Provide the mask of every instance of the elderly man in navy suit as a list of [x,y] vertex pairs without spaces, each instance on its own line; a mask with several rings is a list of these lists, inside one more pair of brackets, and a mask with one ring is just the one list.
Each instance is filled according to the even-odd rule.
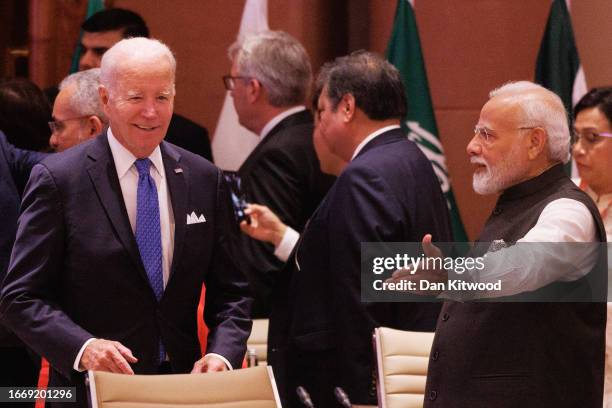
[[316,406],[335,406],[334,386],[343,387],[355,404],[373,404],[376,400],[373,378],[374,367],[371,338],[373,329],[381,325],[409,330],[434,331],[439,308],[438,304],[366,303],[361,301],[361,242],[419,242],[424,233],[431,232],[435,239],[443,242],[451,240],[450,225],[447,207],[431,164],[415,144],[409,140],[400,128],[400,121],[406,114],[406,99],[398,70],[375,54],[361,52],[340,58],[324,67],[318,81],[322,91],[318,101],[319,131],[332,153],[349,162],[312,216],[295,249],[283,277],[290,281],[279,288],[289,287],[288,293],[277,290],[270,324],[269,359],[280,379],[280,389],[292,406],[300,406],[295,396],[295,386],[304,385],[310,393]]
[[[77,406],[84,406],[86,401],[81,372],[90,369],[129,374],[179,373],[217,371],[239,366],[245,353],[245,345],[250,329],[250,300],[246,282],[229,258],[225,235],[235,226],[220,170],[202,158],[163,141],[173,110],[176,62],[170,50],[159,41],[134,37],[115,44],[102,58],[100,96],[110,125],[109,130],[98,137],[50,158],[34,168],[24,196],[16,241],[4,287],[0,296],[0,313],[3,320],[23,341],[48,360],[53,368],[50,378],[50,386],[77,386]],[[201,357],[197,334],[196,311],[202,282],[208,285],[204,317],[209,329],[206,356]]]

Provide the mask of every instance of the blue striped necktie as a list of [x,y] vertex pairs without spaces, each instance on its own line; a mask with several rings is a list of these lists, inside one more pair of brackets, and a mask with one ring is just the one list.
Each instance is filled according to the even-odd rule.
[[[139,174],[137,193],[137,203],[136,226],[135,235],[141,258],[143,262],[149,281],[158,303],[163,293],[162,249],[161,238],[160,215],[157,191],[154,181],[150,174],[151,161],[148,158],[144,159],[137,159],[134,164]],[[165,352],[160,338],[160,362],[164,360],[165,356]]]

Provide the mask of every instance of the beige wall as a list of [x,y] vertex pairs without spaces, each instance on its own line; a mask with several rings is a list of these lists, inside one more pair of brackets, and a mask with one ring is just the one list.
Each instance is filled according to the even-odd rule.
[[[466,159],[465,146],[472,135],[471,131],[489,90],[505,81],[533,78],[535,60],[551,0],[416,0],[416,14],[441,138],[445,148],[456,197],[470,237],[475,238],[494,202],[494,197],[484,198],[475,195],[471,189],[471,170]],[[237,34],[244,2],[240,0],[106,0],[115,6],[129,8],[141,13],[151,28],[152,35],[165,41],[176,53],[178,65],[176,110],[208,128],[213,133],[224,95],[221,76],[230,70],[225,51]],[[303,42],[317,69],[325,60],[361,47],[383,53],[391,28],[396,2],[392,0],[269,0],[269,19],[271,28],[286,30]],[[612,23],[612,0],[574,0],[572,11],[578,46],[590,86],[612,84]]]

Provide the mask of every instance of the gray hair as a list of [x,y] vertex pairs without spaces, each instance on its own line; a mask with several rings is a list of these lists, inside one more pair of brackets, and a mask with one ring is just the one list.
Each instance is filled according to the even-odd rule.
[[69,100],[70,109],[77,114],[81,116],[87,116],[96,115],[104,124],[108,123],[102,107],[98,90],[100,83],[100,67],[87,70],[71,74],[63,79],[59,86],[60,91],[70,87],[75,88]]
[[229,59],[235,62],[240,75],[255,78],[260,82],[267,93],[269,104],[277,107],[290,106],[304,103],[312,80],[312,71],[310,61],[305,49],[295,38],[282,31],[266,31],[247,36],[233,44],[228,51]]
[[567,112],[560,97],[553,92],[539,85],[529,81],[516,81],[507,83],[489,92],[489,98],[498,97],[508,98],[512,102],[517,104],[521,109],[525,122],[520,126],[529,127],[543,127],[547,134],[548,155],[550,160],[566,163],[570,160],[570,136]]
[[129,68],[136,64],[155,66],[164,59],[169,63],[173,80],[174,81],[176,70],[176,61],[170,49],[164,44],[158,40],[141,37],[120,40],[114,45],[102,56],[101,65],[100,82],[105,88],[110,88],[117,76],[117,71],[125,67]]

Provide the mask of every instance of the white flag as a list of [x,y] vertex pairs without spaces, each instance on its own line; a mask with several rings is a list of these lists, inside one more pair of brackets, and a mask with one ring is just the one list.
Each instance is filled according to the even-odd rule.
[[[223,170],[237,170],[255,147],[259,141],[259,137],[239,124],[237,114],[228,90],[225,97],[223,105],[212,140],[212,150],[215,164]],[[246,35],[262,31],[268,30],[267,13],[267,0],[246,0],[238,36],[238,40]]]

